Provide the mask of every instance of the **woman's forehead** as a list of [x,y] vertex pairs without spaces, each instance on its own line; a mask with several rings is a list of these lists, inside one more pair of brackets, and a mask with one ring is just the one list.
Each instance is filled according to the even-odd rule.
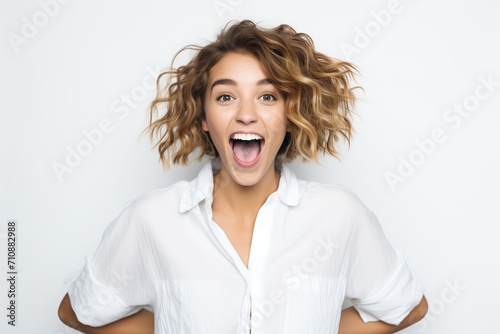
[[230,52],[223,56],[208,72],[208,84],[207,89],[211,89],[213,84],[232,85],[237,86],[241,84],[246,84],[261,85],[272,84],[260,61],[254,56],[248,53],[234,52]]

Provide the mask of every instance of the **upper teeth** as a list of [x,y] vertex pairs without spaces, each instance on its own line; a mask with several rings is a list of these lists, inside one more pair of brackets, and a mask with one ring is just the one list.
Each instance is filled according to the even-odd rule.
[[254,134],[235,134],[230,138],[238,140],[247,140],[245,141],[254,140],[260,140],[263,138],[258,135]]

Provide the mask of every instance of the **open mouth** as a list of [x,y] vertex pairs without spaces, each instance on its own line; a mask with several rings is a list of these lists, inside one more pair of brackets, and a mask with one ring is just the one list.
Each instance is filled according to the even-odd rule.
[[232,149],[234,157],[239,164],[245,166],[253,165],[258,159],[261,151],[264,144],[264,139],[260,135],[252,133],[253,134],[243,133],[236,133],[231,136],[230,141],[230,145]]

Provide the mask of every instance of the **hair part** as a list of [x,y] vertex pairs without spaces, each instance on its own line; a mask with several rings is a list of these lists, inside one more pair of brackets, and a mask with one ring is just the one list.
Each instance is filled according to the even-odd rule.
[[[170,163],[187,165],[191,154],[198,149],[198,160],[206,155],[217,156],[217,152],[209,134],[201,129],[201,121],[204,117],[204,98],[207,87],[209,71],[222,57],[231,52],[248,52],[259,60],[272,83],[282,94],[285,99],[285,108],[288,121],[288,132],[278,154],[284,162],[288,162],[299,156],[308,161],[318,161],[318,154],[329,154],[338,158],[337,142],[343,138],[349,145],[353,130],[351,121],[356,98],[354,91],[357,87],[349,85],[358,72],[354,64],[329,57],[315,50],[313,41],[309,35],[296,32],[291,26],[283,24],[271,29],[261,28],[251,21],[246,20],[226,25],[215,41],[205,46],[189,45],[181,49],[174,57],[170,69],[160,74],[157,80],[157,95],[149,107],[150,124],[145,130],[149,131],[150,138],[157,148],[163,165],[168,167]],[[188,50],[195,51],[195,55],[187,64],[176,69],[173,65],[179,54]],[[159,106],[166,107],[166,112],[159,116]],[[166,84],[162,85],[163,78],[167,78]]]

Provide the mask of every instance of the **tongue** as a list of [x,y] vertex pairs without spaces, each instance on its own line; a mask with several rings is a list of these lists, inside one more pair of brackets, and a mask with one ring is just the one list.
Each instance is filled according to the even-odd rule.
[[242,140],[233,140],[233,151],[235,155],[239,160],[247,163],[252,161],[256,159],[259,153],[260,147],[260,142],[257,140],[244,141]]

